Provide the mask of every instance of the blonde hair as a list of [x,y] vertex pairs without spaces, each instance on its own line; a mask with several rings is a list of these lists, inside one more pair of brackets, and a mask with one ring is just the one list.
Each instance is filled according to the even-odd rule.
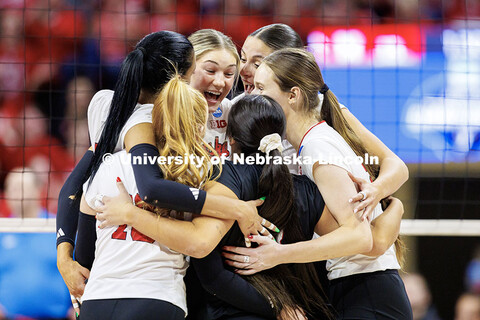
[[[303,112],[323,120],[338,132],[352,149],[357,156],[363,157],[367,152],[360,139],[343,116],[338,100],[334,93],[330,90],[325,93],[319,116],[316,111],[319,103],[318,93],[325,83],[322,75],[313,55],[305,50],[296,48],[287,48],[276,51],[265,58],[263,62],[272,70],[276,77],[275,80],[282,91],[288,92],[294,87],[298,87],[302,93],[304,100],[301,107]],[[397,256],[398,261],[403,265],[405,247],[402,240],[399,237],[395,243]],[[365,168],[373,181],[379,175],[379,165],[365,164]]]
[[236,47],[231,38],[220,32],[216,30],[212,29],[202,29],[195,32],[188,37],[188,40],[192,43],[194,50],[196,59],[200,58],[205,54],[211,51],[224,49],[231,53],[235,59],[236,63],[235,81],[233,87],[234,89],[237,83],[239,74],[240,66],[240,58]]
[[[201,93],[191,87],[176,74],[164,87],[155,99],[152,117],[155,139],[160,155],[166,157],[182,157],[182,161],[168,161],[164,164],[159,165],[166,179],[176,181],[197,188],[201,187],[208,181],[213,179],[213,167],[210,162],[210,153],[217,154],[211,146],[202,139],[208,113],[208,107],[207,102]],[[198,163],[193,163],[187,158],[193,155],[204,159],[198,168]]]

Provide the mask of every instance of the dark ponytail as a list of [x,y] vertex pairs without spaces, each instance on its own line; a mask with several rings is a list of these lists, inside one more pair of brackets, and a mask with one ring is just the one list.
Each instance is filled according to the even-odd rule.
[[[285,307],[292,311],[300,307],[308,316],[312,317],[320,311],[328,317],[330,314],[320,293],[323,291],[312,262],[307,264],[291,264],[281,265],[246,278],[259,292],[270,300],[277,314]],[[265,157],[265,153],[258,150],[262,138],[267,135],[276,133],[283,137],[286,126],[286,121],[280,105],[274,100],[267,96],[247,95],[238,101],[231,109],[228,120],[227,136],[233,138],[241,151],[247,156],[257,153]],[[292,177],[286,165],[282,164],[275,164],[271,161],[263,166],[258,187],[259,195],[267,197],[258,214],[272,222],[283,231],[283,243],[291,243],[309,240],[301,230],[300,224],[296,209]],[[269,156],[275,157],[281,156],[281,152],[277,149],[270,152]],[[243,237],[238,239],[238,245],[243,244]]]
[[110,109],[104,128],[95,150],[93,159],[83,181],[86,181],[90,176],[92,181],[102,161],[102,157],[107,153],[113,153],[122,129],[133,112],[137,103],[142,89],[147,95],[155,95],[168,81],[177,70],[180,75],[184,75],[191,68],[193,61],[193,47],[186,37],[177,33],[169,31],[162,31],[149,34],[143,38],[127,56],[123,62],[115,87]]
[[102,156],[107,153],[113,153],[123,127],[132,114],[140,96],[141,86],[143,78],[143,55],[142,51],[136,49],[129,53],[123,62],[121,68],[115,87],[110,109],[102,134],[95,149],[90,171],[87,177],[92,177],[92,181],[102,161]]

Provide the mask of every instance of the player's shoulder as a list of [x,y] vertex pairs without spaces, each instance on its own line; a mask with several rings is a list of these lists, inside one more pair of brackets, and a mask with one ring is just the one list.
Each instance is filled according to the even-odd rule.
[[244,91],[243,93],[240,94],[236,96],[231,100],[232,104],[234,104],[244,97],[245,95]]
[[228,112],[231,108],[233,104],[231,100],[227,98],[224,98],[220,104],[220,106],[223,110],[224,112]]
[[147,113],[151,114],[152,110],[153,110],[154,106],[153,104],[137,104],[134,110],[133,114],[144,114],[142,113],[149,114]]
[[112,99],[114,94],[114,91],[108,89],[104,89],[99,91],[93,96],[91,101],[94,103],[99,103],[109,101],[107,102],[111,102]]
[[331,138],[336,136],[335,133],[336,131],[331,127],[324,121],[321,121],[312,127],[305,135],[302,142],[302,146],[304,146],[311,143],[320,144],[329,141]]
[[93,114],[97,114],[99,113],[105,109],[109,109],[113,96],[114,92],[111,90],[104,89],[106,90],[101,90],[96,93],[92,98],[88,107],[88,115],[90,119]]

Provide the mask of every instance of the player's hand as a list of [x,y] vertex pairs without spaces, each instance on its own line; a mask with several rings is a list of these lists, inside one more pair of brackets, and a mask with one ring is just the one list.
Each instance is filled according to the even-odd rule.
[[119,225],[128,224],[127,219],[128,212],[132,209],[133,205],[132,200],[125,187],[118,177],[116,185],[119,191],[118,195],[114,197],[103,196],[102,201],[103,205],[96,208],[97,213],[96,218],[100,223],[99,228],[103,228],[108,227]]
[[66,242],[62,242],[57,247],[57,267],[70,293],[72,304],[77,314],[79,311],[79,302],[84,292],[86,282],[89,277],[90,271],[82,266],[77,262],[73,260],[73,244]]
[[256,235],[250,237],[251,242],[259,243],[257,248],[248,248],[227,246],[223,247],[222,255],[225,259],[225,263],[235,268],[236,268],[235,272],[242,275],[251,275],[264,270],[272,268],[281,263],[280,259],[281,255],[281,249],[282,245],[271,239],[268,237]]
[[251,247],[251,242],[248,236],[253,235],[258,235],[258,234],[266,236],[272,239],[274,239],[269,230],[279,232],[278,228],[270,222],[258,215],[257,207],[262,205],[264,201],[263,199],[256,199],[258,200],[246,201],[239,201],[239,206],[237,207],[239,211],[239,217],[237,220],[239,226],[245,238],[245,243],[247,247]]
[[70,258],[71,259],[65,259],[61,261],[57,261],[57,266],[60,273],[71,295],[79,300],[84,292],[86,281],[89,277],[90,271],[82,266],[76,261]]
[[354,213],[359,213],[362,221],[366,219],[371,222],[373,213],[376,207],[381,200],[381,194],[376,185],[368,180],[353,176],[349,171],[348,174],[351,179],[356,185],[358,193],[348,201],[352,203],[357,203],[354,209]]

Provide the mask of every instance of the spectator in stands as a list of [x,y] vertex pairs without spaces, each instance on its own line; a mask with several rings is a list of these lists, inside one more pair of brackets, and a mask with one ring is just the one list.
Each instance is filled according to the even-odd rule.
[[[71,303],[68,291],[56,267],[55,233],[0,233],[0,319],[2,319],[2,311],[7,319],[22,319],[28,318],[40,319],[65,318]],[[6,181],[5,192],[8,204],[12,212],[12,217],[22,218],[33,217],[45,217],[49,215],[41,205],[39,197],[41,190],[38,184],[37,178],[33,172],[27,168],[17,168],[8,174]]]
[[[43,187],[43,198],[52,204],[48,207],[51,212],[56,212],[56,198],[61,187],[68,174],[72,169],[74,164],[72,158],[66,151],[61,142],[50,136],[48,123],[45,115],[41,113],[35,105],[28,105],[19,117],[10,120],[9,127],[1,127],[0,133],[0,147],[1,151],[0,158],[2,169],[9,173],[14,167],[31,167],[38,175],[40,180],[44,182]],[[7,140],[1,133],[6,131],[8,138]]]
[[415,273],[411,273],[402,275],[402,277],[412,309],[413,316],[413,320],[441,320],[437,313],[436,309],[432,303],[432,299],[430,291],[427,283],[425,279],[422,275]]
[[12,217],[23,218],[45,218],[51,215],[41,205],[41,195],[42,187],[38,178],[31,168],[25,168],[17,167],[8,174],[5,183],[5,198],[10,209],[11,215]]
[[480,295],[471,293],[463,293],[458,299],[456,304],[455,311],[455,320],[480,320]]
[[475,248],[472,260],[468,264],[466,269],[465,282],[466,287],[469,292],[480,294],[480,244]]
[[0,88],[3,88],[0,92],[0,114],[2,117],[15,115],[18,111],[18,109],[23,108],[24,98],[25,66],[24,64],[25,56],[22,10],[14,8],[3,8],[0,11]]
[[90,145],[88,133],[87,114],[87,109],[91,99],[96,91],[96,89],[92,81],[88,77],[81,76],[71,79],[66,87],[65,97],[66,105],[65,115],[61,127],[61,131],[65,141],[68,153],[75,158],[75,163],[80,160],[83,155],[85,150],[89,148]]

